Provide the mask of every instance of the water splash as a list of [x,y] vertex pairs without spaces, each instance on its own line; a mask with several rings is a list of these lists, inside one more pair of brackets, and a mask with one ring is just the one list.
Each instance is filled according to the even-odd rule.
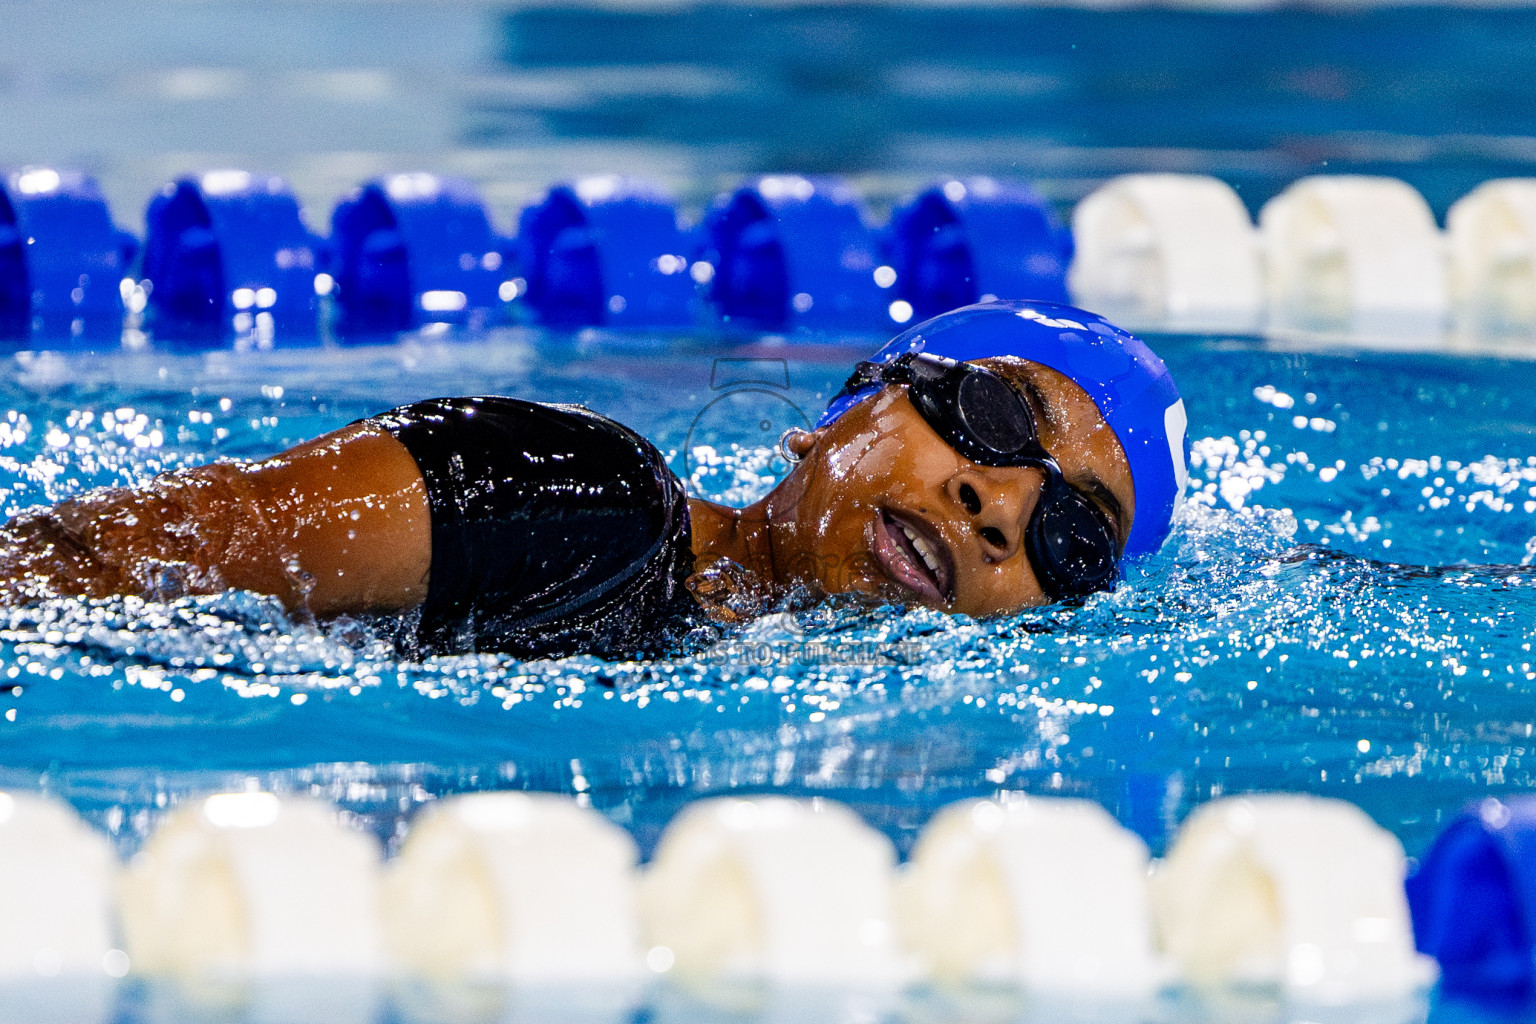
[[[189,792],[255,783],[339,800],[390,838],[416,804],[455,789],[510,785],[563,790],[604,809],[649,845],[679,802],[702,794],[770,789],[846,799],[904,845],[938,805],[1003,788],[1094,796],[1157,844],[1192,802],[1245,789],[1298,789],[1355,799],[1414,846],[1433,832],[1438,815],[1477,795],[1531,783],[1536,575],[1519,565],[1536,525],[1524,504],[1536,472],[1502,395],[1527,370],[1466,360],[1449,394],[1402,360],[1283,355],[1190,341],[1163,346],[1197,419],[1192,465],[1198,487],[1180,513],[1171,542],[1110,594],[992,622],[843,601],[776,614],[705,636],[673,659],[614,663],[588,657],[528,663],[494,655],[401,661],[392,642],[400,622],[292,618],[272,600],[242,593],[161,603],[61,601],[7,612],[0,625],[0,718],[10,779],[63,791],[131,846],[161,810]],[[329,370],[274,362],[228,371],[210,388],[206,368],[181,364],[107,387],[84,366],[75,389],[11,397],[17,415],[0,485],[49,478],[52,496],[234,451],[266,451],[368,413],[384,402],[450,391],[512,392],[585,402],[645,430],[712,494],[755,498],[782,472],[758,422],[714,425],[707,451],[684,449],[700,405],[709,402],[707,361],[691,352],[529,352],[506,338],[486,351],[426,350],[336,356]],[[811,408],[842,376],[839,362],[794,364],[797,402]]]

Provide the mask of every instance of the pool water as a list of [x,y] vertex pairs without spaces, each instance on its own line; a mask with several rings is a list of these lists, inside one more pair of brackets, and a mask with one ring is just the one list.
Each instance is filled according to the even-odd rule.
[[[390,842],[420,804],[446,792],[503,786],[573,793],[630,829],[647,851],[677,806],[700,795],[767,790],[845,800],[905,850],[934,809],[959,798],[1010,790],[1093,797],[1157,848],[1193,804],[1251,789],[1306,791],[1355,801],[1415,851],[1467,800],[1529,786],[1536,761],[1536,454],[1536,362],[1486,355],[1433,355],[1285,345],[1246,337],[1152,337],[1181,384],[1190,416],[1192,491],[1167,545],[1111,594],[992,622],[922,611],[834,604],[775,615],[708,637],[668,661],[612,663],[586,657],[527,663],[492,655],[400,662],[376,622],[297,620],[263,597],[237,593],[170,603],[61,601],[0,616],[0,741],[5,752],[0,784],[59,792],[131,852],[167,807],[188,794],[253,784],[330,798]],[[480,337],[416,336],[395,345],[240,354],[17,354],[0,364],[0,487],[6,512],[220,457],[260,457],[389,406],[432,395],[492,392],[587,404],[655,440],[698,494],[743,502],[763,492],[784,468],[770,449],[782,428],[814,416],[868,342],[823,346],[702,338],[561,336],[511,328]]]
[[[157,605],[128,600],[0,610],[0,761],[0,787],[59,793],[131,854],[171,806],[191,795],[249,786],[325,797],[395,848],[420,806],[448,792],[507,787],[570,792],[631,830],[647,855],[675,809],[701,795],[770,791],[846,801],[906,851],[935,808],[1010,789],[1095,798],[1158,850],[1196,803],[1249,789],[1313,792],[1355,801],[1417,853],[1466,801],[1532,785],[1536,610],[1536,339],[1509,339],[1506,352],[1397,353],[1319,339],[1151,337],[1185,389],[1195,487],[1167,546],[1112,594],[995,623],[840,604],[769,616],[651,664],[466,657],[400,663],[380,623],[300,621],[259,596],[236,594]],[[695,220],[715,195],[757,172],[849,174],[878,222],[899,198],[942,174],[990,174],[1031,180],[1062,214],[1116,173],[1210,172],[1233,185],[1251,212],[1303,174],[1386,173],[1419,188],[1437,216],[1483,180],[1536,174],[1532,110],[1536,10],[1511,7],[1320,5],[1222,11],[987,4],[592,5],[491,0],[335,4],[329,0],[86,0],[70,5],[11,0],[0,9],[0,164],[63,163],[98,174],[120,224],[141,232],[146,201],[176,175],[233,166],[284,174],[322,232],[337,199],[372,174],[420,170],[471,177],[503,229],[551,182],[615,170],[662,182]],[[433,395],[493,392],[590,405],[656,440],[696,493],[744,503],[786,469],[770,448],[782,430],[813,418],[855,359],[879,343],[566,335],[511,328],[477,336],[422,334],[388,346],[239,352],[0,355],[0,505],[11,511],[220,457],[261,457],[389,406]],[[975,1004],[922,995],[900,1009],[800,1007],[802,1020],[1409,1020],[1422,1007],[1283,1011],[1266,992],[1136,1008],[1064,1005],[988,992]],[[277,1020],[281,1010],[157,1004],[153,987],[130,977],[118,1019]],[[724,1010],[667,994],[632,1020],[749,1020],[750,999]],[[88,1019],[51,991],[21,1012],[0,986],[0,1020]],[[325,981],[329,1021],[373,1019],[374,1000]],[[519,992],[504,1019],[565,1019]],[[427,1020],[399,998],[379,1019]],[[489,1020],[495,999],[444,1017]]]

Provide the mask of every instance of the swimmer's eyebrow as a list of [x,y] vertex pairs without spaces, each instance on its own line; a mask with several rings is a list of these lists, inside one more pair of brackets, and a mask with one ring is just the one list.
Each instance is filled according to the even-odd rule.
[[1057,419],[1057,412],[1054,406],[1048,401],[1043,393],[1032,381],[1026,379],[1019,382],[1026,393],[1026,396],[1036,408],[1043,419],[1054,426]]
[[1079,481],[1068,481],[1071,485],[1097,500],[1110,513],[1120,547],[1123,549],[1127,538],[1125,534],[1123,508],[1119,500],[1099,476],[1090,469],[1084,471],[1083,478]]

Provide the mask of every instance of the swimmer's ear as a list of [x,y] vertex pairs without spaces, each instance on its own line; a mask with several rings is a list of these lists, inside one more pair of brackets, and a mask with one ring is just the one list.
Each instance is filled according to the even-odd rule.
[[791,462],[798,462],[804,459],[814,448],[824,430],[810,431],[793,427],[783,435],[780,440],[781,453]]

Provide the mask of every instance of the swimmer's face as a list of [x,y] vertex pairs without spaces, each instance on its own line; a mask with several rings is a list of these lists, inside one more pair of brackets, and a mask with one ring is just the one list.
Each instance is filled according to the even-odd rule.
[[[816,433],[795,470],[784,482],[772,518],[775,563],[783,574],[831,593],[854,592],[975,616],[1006,614],[1048,602],[1024,548],[1025,531],[1045,483],[1044,471],[1030,467],[988,467],[969,462],[941,439],[911,404],[904,387],[889,386]],[[1016,359],[991,359],[978,362],[1000,373],[1025,397],[1037,420],[1041,444],[1057,459],[1065,479],[1106,513],[1122,548],[1129,534],[1134,508],[1133,480],[1121,445],[1086,392],[1068,378],[1039,364]]]

